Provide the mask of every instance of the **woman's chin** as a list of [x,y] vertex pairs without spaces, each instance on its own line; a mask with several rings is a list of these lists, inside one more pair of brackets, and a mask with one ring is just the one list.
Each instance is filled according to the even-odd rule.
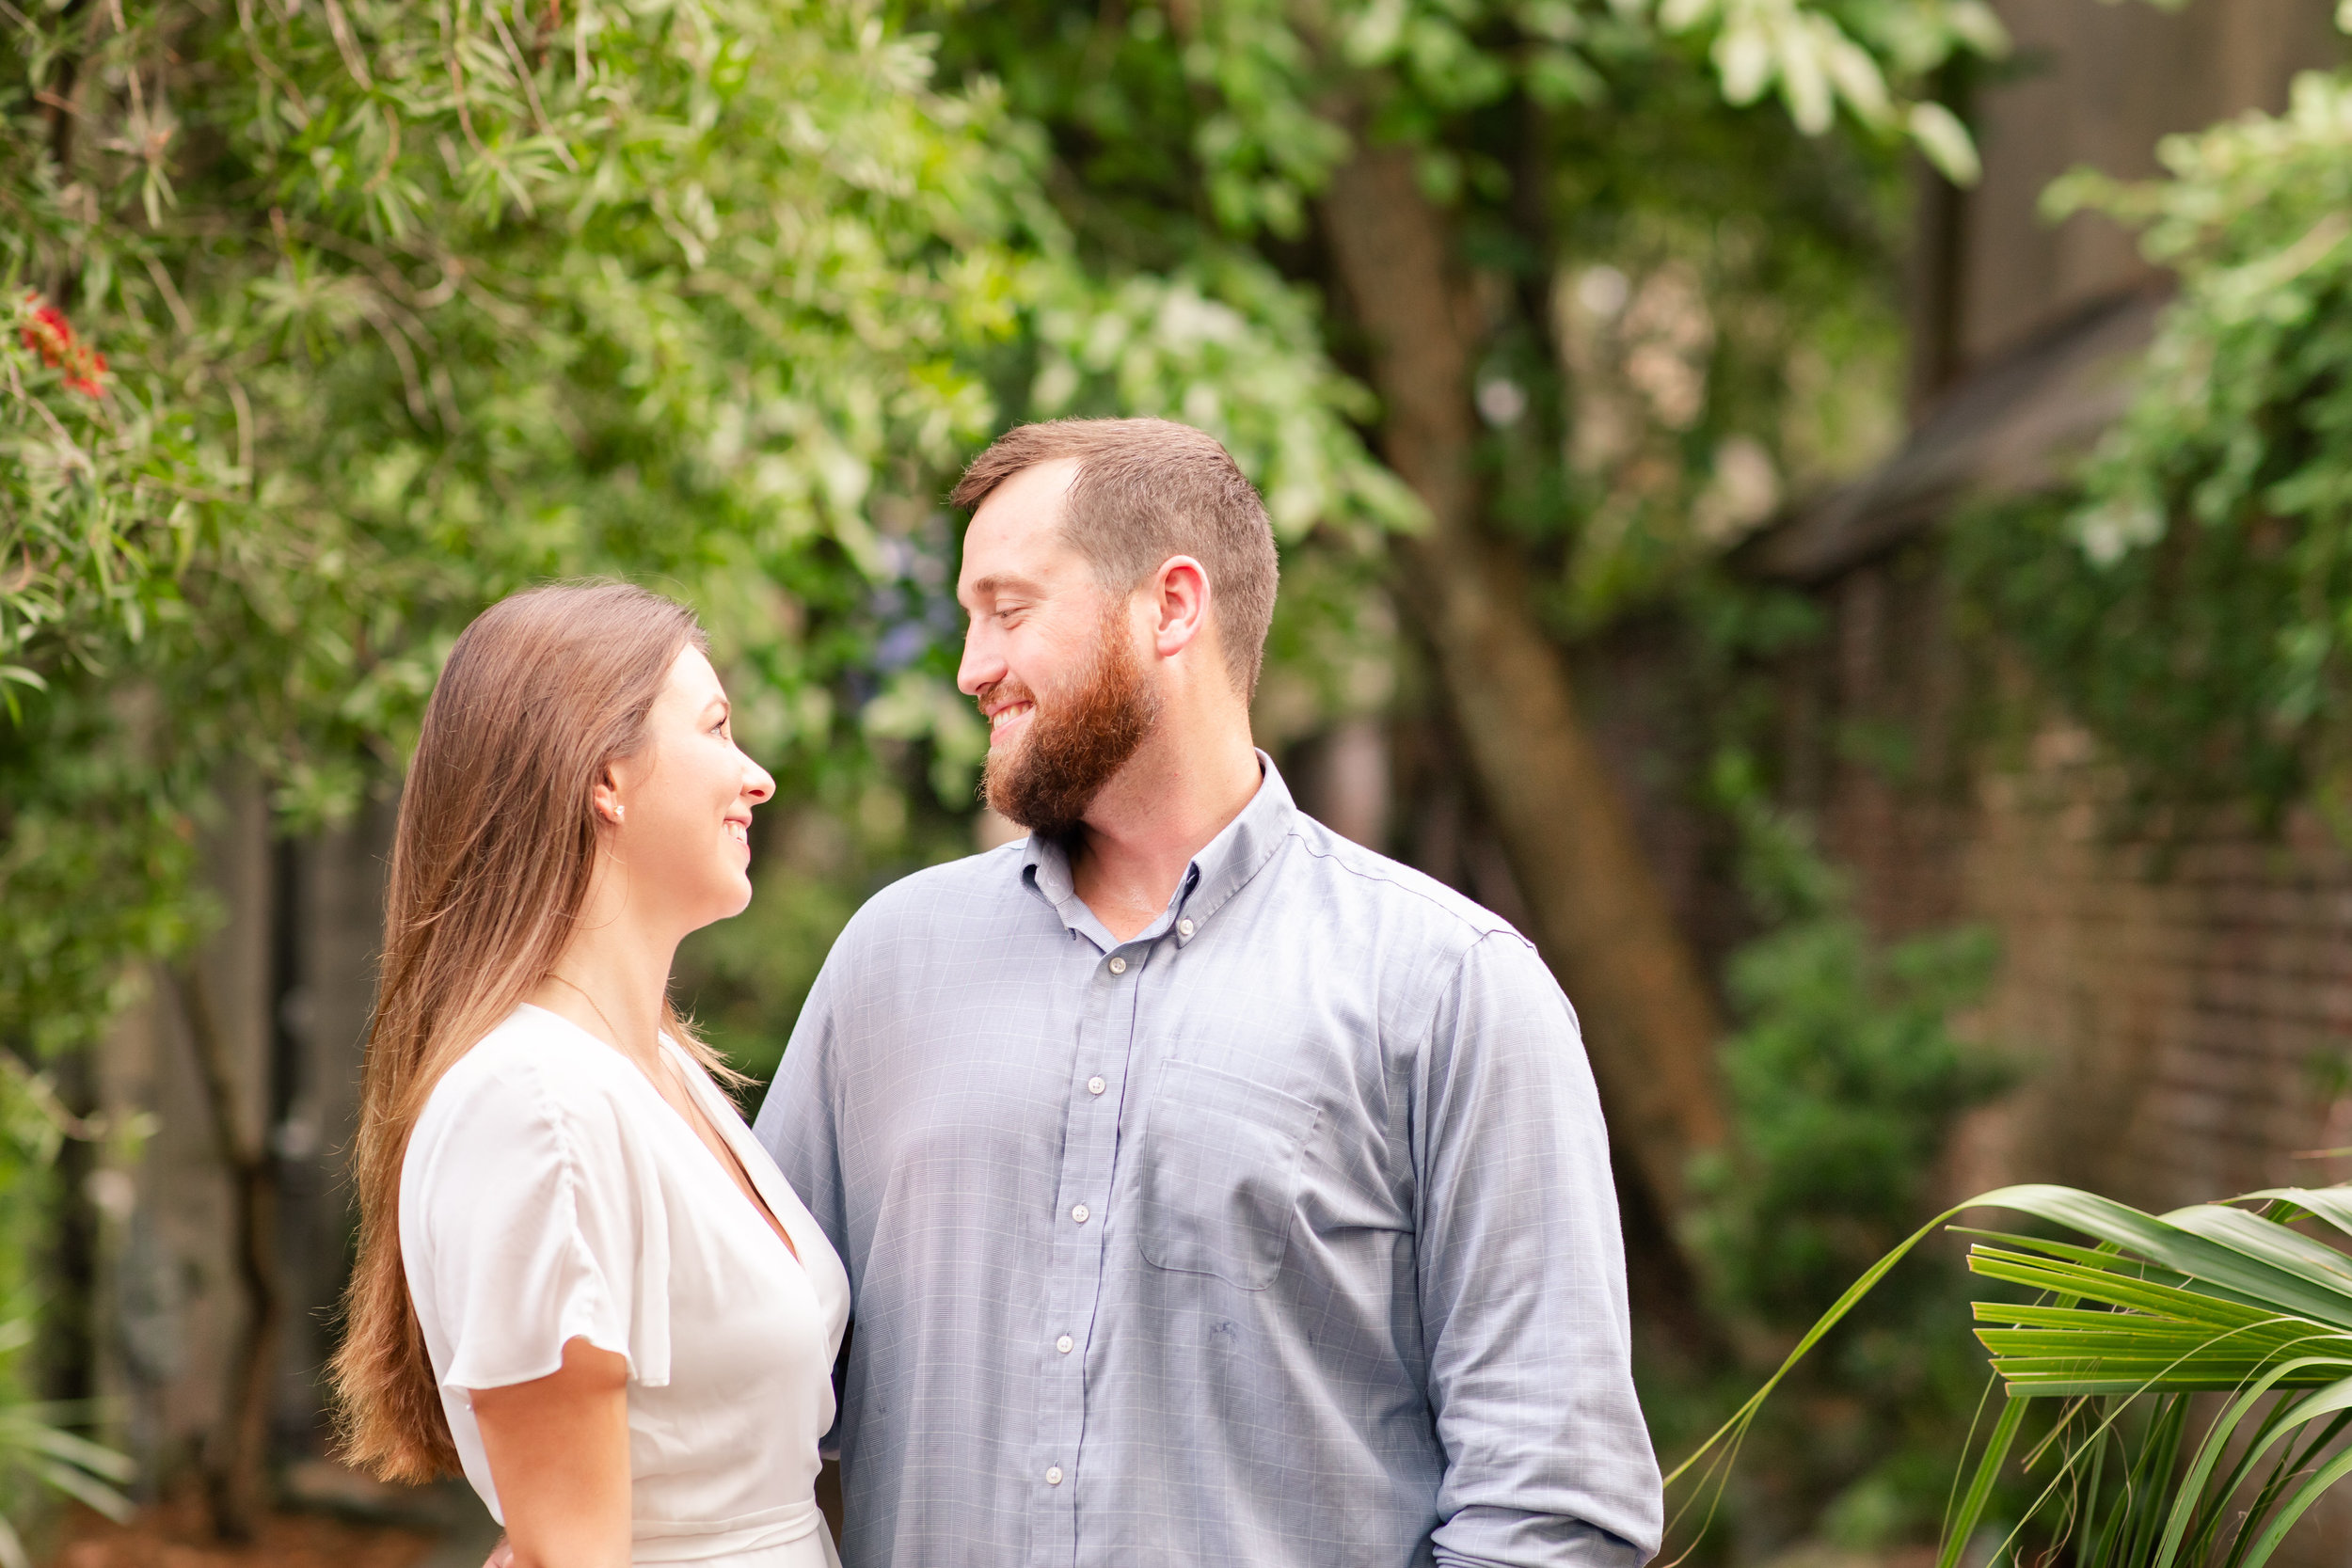
[[742,870],[731,870],[721,874],[693,903],[694,918],[687,929],[699,929],[740,914],[748,908],[753,896],[753,888],[747,873]]

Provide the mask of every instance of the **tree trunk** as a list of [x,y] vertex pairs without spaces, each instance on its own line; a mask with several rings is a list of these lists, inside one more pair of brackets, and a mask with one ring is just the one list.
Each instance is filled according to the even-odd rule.
[[1668,1222],[1682,1212],[1690,1156],[1723,1144],[1726,1129],[1713,1069],[1719,1024],[1711,996],[1636,840],[1628,813],[1583,727],[1561,655],[1536,623],[1523,593],[1524,573],[1480,531],[1481,495],[1470,465],[1476,437],[1470,381],[1477,321],[1453,267],[1447,219],[1420,191],[1408,153],[1365,149],[1336,174],[1320,215],[1339,276],[1369,343],[1374,382],[1384,404],[1380,436],[1388,462],[1427,504],[1432,526],[1401,544],[1403,596],[1429,641],[1468,759],[1536,929],[1529,934],[1577,1005],[1614,1139]]
[[231,1182],[239,1278],[246,1300],[246,1321],[205,1469],[214,1530],[224,1543],[251,1542],[269,1501],[267,1471],[268,1422],[282,1310],[281,1272],[278,1243],[279,1186],[278,1168],[262,1129],[248,1129],[239,1111],[237,1086],[227,1043],[221,1037],[204,980],[192,965],[173,976],[206,1093],[218,1157]]

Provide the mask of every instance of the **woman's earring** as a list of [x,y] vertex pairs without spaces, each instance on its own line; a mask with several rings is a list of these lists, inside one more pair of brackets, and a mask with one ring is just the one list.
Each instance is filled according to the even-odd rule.
[[622,821],[625,815],[625,808],[617,804],[612,808],[611,816],[615,825],[619,825]]

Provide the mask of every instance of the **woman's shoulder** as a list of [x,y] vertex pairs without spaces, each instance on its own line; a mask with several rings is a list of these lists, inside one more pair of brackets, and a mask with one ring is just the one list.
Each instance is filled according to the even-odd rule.
[[443,1386],[487,1389],[531,1380],[555,1370],[568,1338],[584,1335],[599,1347],[626,1354],[640,1381],[666,1382],[667,1217],[636,1121],[642,1113],[612,1067],[635,1070],[609,1046],[552,1015],[526,1006],[476,1041],[437,1083],[411,1135],[401,1177],[399,1218],[403,1267],[428,1333],[441,1336],[435,1361]]
[[612,1048],[553,1013],[524,1004],[470,1048],[437,1083],[412,1133],[410,1149],[436,1149],[454,1141],[476,1146],[487,1145],[511,1157],[551,1156],[612,1140],[628,1116],[631,1066]]

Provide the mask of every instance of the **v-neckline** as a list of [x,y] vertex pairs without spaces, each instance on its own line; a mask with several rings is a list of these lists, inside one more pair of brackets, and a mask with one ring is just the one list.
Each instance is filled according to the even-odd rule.
[[[705,1105],[696,1073],[678,1071],[678,1081],[741,1168],[753,1193],[747,1195],[737,1186],[722,1159],[703,1142],[691,1121],[675,1107],[645,1070],[616,1045],[598,1037],[575,1021],[550,1009],[527,1002],[518,1005],[553,1019],[620,1060],[633,1082],[653,1097],[660,1116],[691,1146],[699,1159],[709,1165],[736,1200],[747,1209],[762,1232],[781,1245],[799,1269],[807,1270],[799,1242],[790,1236],[790,1226],[763,1183],[755,1164],[739,1147],[725,1119]],[[658,1048],[666,1059],[686,1054],[666,1034],[658,1037]]]
[[702,1141],[692,1124],[661,1096],[659,1085],[647,1082],[667,1112],[679,1123],[700,1151],[719,1168],[720,1175],[762,1222],[761,1227],[781,1243],[798,1265],[805,1267],[798,1243],[790,1235],[788,1224],[761,1181],[754,1163],[738,1144],[734,1132],[741,1118],[727,1106],[715,1109],[706,1102],[706,1086],[715,1095],[717,1089],[691,1068],[697,1066],[679,1046],[664,1035],[659,1041],[688,1097],[696,1105],[740,1170],[750,1193],[738,1190],[723,1163]]

